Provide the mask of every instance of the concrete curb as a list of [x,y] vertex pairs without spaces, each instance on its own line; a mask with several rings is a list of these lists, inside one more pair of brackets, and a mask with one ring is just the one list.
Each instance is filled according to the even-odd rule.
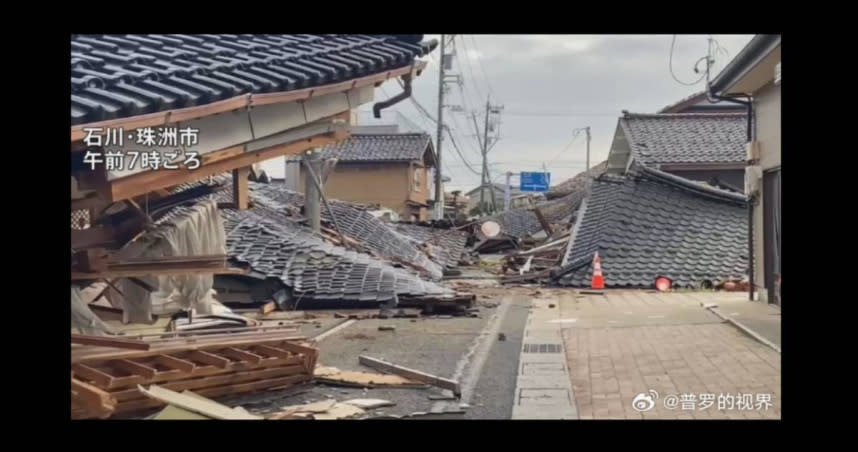
[[771,348],[781,355],[781,348],[767,339],[741,323],[730,317],[726,316],[717,310],[717,305],[708,304],[707,306],[702,303],[700,305],[725,321],[731,324],[738,329],[759,342]]

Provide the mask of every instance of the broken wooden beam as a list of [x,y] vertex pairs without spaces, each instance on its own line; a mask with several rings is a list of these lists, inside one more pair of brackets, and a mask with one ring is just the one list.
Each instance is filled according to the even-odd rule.
[[71,343],[75,344],[94,345],[119,348],[139,350],[149,350],[150,344],[142,341],[124,338],[105,336],[97,336],[78,334],[71,334]]
[[461,391],[460,384],[456,381],[440,377],[419,371],[411,369],[364,355],[360,355],[359,360],[360,364],[377,370],[394,374],[413,380],[422,382],[452,391],[457,397],[461,395]]
[[533,210],[543,229],[549,237],[553,234],[553,231],[551,225],[547,220],[542,212],[538,207],[534,207]]
[[233,170],[232,174],[233,184],[233,204],[237,210],[245,210],[248,208],[249,198],[249,180],[248,178],[251,168],[250,166],[244,166]]

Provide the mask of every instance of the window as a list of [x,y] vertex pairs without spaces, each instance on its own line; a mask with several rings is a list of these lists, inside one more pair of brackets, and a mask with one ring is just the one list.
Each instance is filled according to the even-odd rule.
[[420,192],[422,187],[423,168],[415,168],[413,175],[413,191]]

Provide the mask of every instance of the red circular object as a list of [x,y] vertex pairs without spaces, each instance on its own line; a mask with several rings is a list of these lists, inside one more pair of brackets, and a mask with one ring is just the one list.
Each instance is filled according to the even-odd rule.
[[658,279],[657,277],[655,284],[656,288],[660,291],[665,291],[669,290],[671,286],[671,280],[665,277],[659,277]]

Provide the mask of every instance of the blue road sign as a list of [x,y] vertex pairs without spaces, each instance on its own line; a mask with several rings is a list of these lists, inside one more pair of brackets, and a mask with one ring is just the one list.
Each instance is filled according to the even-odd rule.
[[550,173],[544,172],[520,172],[520,190],[523,192],[545,192],[549,190],[550,182]]

